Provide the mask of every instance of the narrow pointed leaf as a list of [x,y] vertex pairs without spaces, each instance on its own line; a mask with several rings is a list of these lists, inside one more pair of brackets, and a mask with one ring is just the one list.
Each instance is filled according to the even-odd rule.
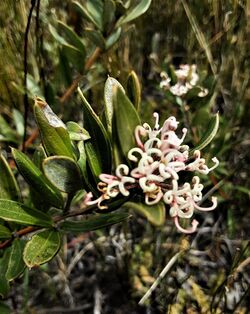
[[139,111],[140,107],[141,97],[141,89],[139,80],[135,72],[133,71],[131,71],[128,77],[127,82],[127,93],[129,98],[134,105],[137,111]]
[[61,223],[60,228],[65,231],[76,232],[86,232],[103,228],[120,222],[129,218],[131,216],[127,213],[124,213],[120,212],[122,213],[102,214],[98,215],[89,219],[87,219],[83,221],[65,221]]
[[72,45],[66,44],[62,46],[62,49],[64,55],[65,55],[71,65],[76,68],[79,72],[82,72],[84,67],[84,56],[83,56],[81,51]]
[[85,148],[88,162],[92,172],[95,177],[97,181],[99,181],[98,177],[102,172],[106,173],[110,173],[111,169],[111,145],[106,131],[104,127],[99,118],[93,110],[90,105],[87,101],[79,88],[78,89],[79,94],[83,102],[84,122],[84,128],[86,128],[90,135],[91,139],[85,142]]
[[15,123],[16,129],[19,136],[23,136],[24,134],[24,118],[20,111],[16,110],[18,109],[13,109],[13,119]]
[[36,98],[34,108],[34,112],[41,136],[43,144],[48,155],[56,155],[67,156],[71,158],[74,158],[73,152],[71,144],[70,138],[65,125],[53,112],[47,103],[40,98]]
[[106,40],[105,46],[106,50],[110,49],[119,39],[121,35],[122,28],[120,27],[119,27],[113,31],[108,37]]
[[115,117],[117,128],[118,137],[121,148],[125,158],[127,158],[127,154],[129,150],[135,146],[135,140],[134,133],[136,126],[141,124],[140,120],[135,108],[128,98],[119,87],[117,87],[113,97],[115,112]]
[[12,148],[12,153],[19,171],[26,181],[36,192],[40,194],[40,197],[44,197],[50,204],[56,207],[61,208],[63,204],[63,198],[61,194],[51,183],[41,171],[26,155],[21,152],[17,150]]
[[111,135],[112,131],[112,124],[114,108],[113,107],[113,97],[115,89],[114,88],[115,86],[119,87],[125,94],[125,91],[121,84],[114,78],[109,76],[105,83],[104,92],[104,105],[106,122],[108,130]]
[[135,201],[126,203],[122,206],[128,209],[132,209],[148,219],[149,222],[156,226],[161,226],[165,221],[165,206],[163,202],[153,205],[147,205],[139,200]]
[[11,281],[16,278],[21,274],[22,274],[25,268],[25,264],[23,260],[23,251],[25,243],[24,241],[19,239],[15,239],[12,243],[11,247],[10,248],[10,252],[7,270],[6,271],[6,279],[10,281]]
[[95,23],[100,30],[104,29],[103,28],[103,17],[102,19],[103,13],[103,1],[101,0],[87,0],[86,3],[86,8],[88,12],[91,16],[95,22]]
[[53,225],[53,222],[50,216],[38,210],[30,208],[21,203],[9,200],[1,199],[0,200],[0,218],[7,221],[11,221],[24,225],[32,225],[44,227],[48,227]]
[[15,178],[8,164],[8,163],[2,154],[0,156],[0,198],[5,199],[15,200],[19,200],[20,196],[19,189]]
[[189,152],[193,152],[196,150],[201,150],[207,146],[212,140],[216,134],[218,130],[219,124],[219,113],[218,113],[214,116],[213,116],[209,122],[207,129],[207,130],[203,136],[200,141],[195,148],[194,148]]
[[105,48],[105,42],[104,37],[103,37],[101,32],[99,31],[94,30],[89,28],[85,28],[84,33],[87,38],[94,44],[98,47],[99,47],[104,50]]
[[[69,44],[75,47],[82,53],[83,59],[84,59],[86,52],[85,53],[85,48],[83,43],[79,37],[74,31],[74,30],[64,23],[60,21],[58,21],[58,29],[63,33],[64,37]],[[84,64],[84,61],[83,62]]]
[[103,7],[103,17],[102,15],[103,22],[103,26],[104,30],[108,31],[109,29],[109,27],[113,21],[115,16],[115,12],[116,6],[114,1],[112,0],[104,0]]
[[9,229],[6,227],[2,225],[0,225],[0,239],[6,239],[11,238],[12,235]]
[[77,11],[90,22],[93,23],[99,30],[100,26],[98,22],[97,22],[87,9],[78,2],[77,1],[73,1],[73,4]]
[[83,188],[81,177],[80,170],[77,164],[74,160],[67,157],[51,156],[53,157],[46,158],[43,163],[43,169],[46,176],[50,181],[56,187],[60,190],[67,193],[71,193]]
[[60,248],[61,243],[61,239],[59,231],[49,230],[45,230],[34,235],[30,241],[26,245],[24,251],[23,257],[26,264],[29,268],[35,267],[45,263],[51,260],[57,253]]
[[127,23],[135,19],[146,12],[148,9],[151,3],[151,0],[142,0],[133,8],[129,8],[126,14],[126,15],[121,17],[117,24],[117,26],[121,26],[122,24]]

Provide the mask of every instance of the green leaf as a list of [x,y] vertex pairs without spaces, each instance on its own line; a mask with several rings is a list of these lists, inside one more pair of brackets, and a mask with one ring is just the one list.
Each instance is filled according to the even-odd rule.
[[19,111],[15,109],[13,109],[13,119],[15,123],[16,128],[18,135],[22,137],[24,134],[24,120],[23,116],[20,111]]
[[70,139],[76,141],[84,141],[90,139],[90,135],[89,135],[88,131],[83,128],[78,124],[76,122],[69,121],[66,125],[69,133]]
[[8,266],[6,272],[6,279],[10,281],[11,281],[18,277],[23,272],[25,268],[25,264],[23,260],[23,251],[25,243],[24,241],[19,239],[15,239],[12,243],[11,247],[10,248],[10,252]]
[[57,253],[60,248],[61,243],[61,239],[59,231],[50,230],[46,230],[38,233],[34,235],[30,241],[25,245],[23,257],[26,264],[29,268],[35,267],[45,263],[51,260]]
[[100,47],[103,51],[105,48],[105,42],[104,37],[103,37],[101,32],[96,30],[94,30],[90,28],[85,28],[84,33],[89,40],[98,47]]
[[110,49],[119,39],[121,35],[122,28],[120,27],[116,29],[108,36],[108,38],[106,40],[105,46],[106,50]]
[[65,221],[60,224],[60,228],[65,231],[76,232],[86,232],[103,228],[120,222],[129,218],[131,216],[127,213],[124,213],[120,212],[122,213],[103,214],[97,215],[89,219],[87,219],[83,221]]
[[62,46],[62,51],[63,53],[66,57],[71,65],[76,68],[79,72],[82,72],[84,68],[84,59],[82,53],[75,47],[71,45],[67,44]]
[[20,224],[27,225],[32,225],[44,227],[48,227],[53,225],[53,222],[50,216],[42,212],[35,209],[30,208],[21,203],[9,200],[1,199],[0,200],[0,218],[1,218],[6,221],[12,221]]
[[[69,26],[64,23],[60,21],[58,21],[58,28],[63,34],[66,39],[66,40],[70,45],[75,47],[76,48],[81,52],[83,60],[85,59],[86,51],[85,53],[85,48],[83,43],[79,37]],[[81,62],[84,64],[84,61]]]
[[102,29],[102,28],[99,21],[96,21],[95,17],[93,17],[93,15],[83,6],[78,2],[76,1],[74,1],[72,2],[77,11],[90,22],[94,24],[98,29]]
[[137,18],[141,15],[145,13],[148,9],[151,3],[151,0],[141,0],[135,7],[131,8],[128,9],[125,16],[122,16],[118,21],[116,27],[120,26],[125,23],[127,23]]
[[112,26],[112,23],[115,17],[115,12],[116,6],[114,1],[112,0],[104,0],[103,7],[103,17],[102,15],[103,23],[103,27],[106,32],[108,32],[110,27],[111,24]]
[[45,151],[43,147],[40,145],[41,146],[37,146],[33,155],[33,158],[32,158],[35,165],[41,170],[42,170],[42,165],[43,161],[47,156]]
[[92,139],[85,141],[85,147],[87,158],[88,163],[93,174],[98,182],[100,173],[111,173],[111,145],[106,131],[98,116],[95,113],[90,105],[87,101],[79,88],[78,89],[79,94],[83,102],[84,126],[88,131]]
[[67,157],[57,156],[51,156],[53,157],[46,158],[43,163],[43,169],[46,176],[58,189],[64,192],[69,193],[75,192],[83,188],[83,184],[81,178],[80,170],[77,164],[74,160]]
[[114,101],[115,117],[119,142],[123,153],[126,158],[128,153],[131,148],[135,147],[135,140],[134,133],[136,126],[141,124],[140,120],[135,108],[123,91],[118,87],[114,93],[113,100]]
[[4,253],[2,258],[0,258],[0,297],[1,295],[4,299],[8,294],[10,289],[9,281],[5,278],[7,277],[5,276],[8,265],[10,250],[9,248],[8,248],[4,250]]
[[34,112],[35,116],[42,140],[46,151],[48,155],[57,155],[66,156],[72,158],[74,158],[73,152],[71,144],[70,138],[65,125],[53,112],[47,103],[39,98],[35,98]]
[[191,153],[195,151],[196,150],[201,150],[207,146],[212,140],[216,134],[218,130],[219,124],[219,113],[217,113],[217,114],[213,116],[209,122],[207,129],[207,130],[196,147],[190,150]]
[[12,235],[9,229],[6,227],[2,225],[0,225],[0,239],[7,239],[12,237]]
[[163,202],[158,203],[154,205],[147,205],[138,199],[138,200],[131,202],[127,202],[122,206],[128,209],[132,209],[134,210],[143,216],[147,218],[150,223],[156,226],[160,226],[164,224],[165,220],[165,206]]
[[58,34],[57,30],[50,24],[49,25],[49,30],[52,35],[57,42],[63,45],[66,45],[67,43],[67,42],[62,36]]
[[80,155],[79,159],[78,159],[77,163],[81,171],[83,183],[87,191],[91,191],[96,197],[98,194],[96,188],[96,183],[91,173],[88,172],[87,167],[87,158],[85,149],[84,144],[83,142],[78,142],[78,145],[77,145]]
[[134,71],[131,71],[129,74],[127,81],[127,94],[129,98],[134,105],[137,111],[138,112],[139,112],[141,99],[141,90],[140,83],[138,77]]
[[4,302],[0,302],[0,313],[3,314],[11,314],[12,312],[12,311],[8,305],[3,303]]
[[0,141],[7,141],[15,143],[19,142],[18,141],[16,132],[11,128],[9,124],[4,118],[1,114],[0,117]]
[[0,198],[5,199],[16,200],[16,201],[20,199],[20,195],[18,186],[15,178],[8,164],[8,163],[2,154],[0,156]]
[[125,94],[125,91],[121,84],[114,78],[109,76],[105,83],[104,92],[104,105],[105,115],[107,127],[109,134],[113,133],[112,132],[112,128],[113,112],[114,111],[113,104],[114,87],[116,86],[119,87]]
[[63,205],[63,198],[61,194],[50,182],[37,166],[35,166],[33,162],[24,154],[16,149],[12,148],[12,153],[19,171],[29,185],[38,193],[39,193],[41,198],[45,198],[47,202],[56,207],[61,208]]
[[93,19],[95,21],[95,25],[101,30],[103,30],[103,9],[103,1],[101,0],[87,0],[86,3],[86,8],[90,15]]

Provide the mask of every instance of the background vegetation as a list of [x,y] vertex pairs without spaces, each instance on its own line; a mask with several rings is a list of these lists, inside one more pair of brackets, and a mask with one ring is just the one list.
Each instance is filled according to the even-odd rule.
[[[54,261],[28,273],[16,281],[8,298],[4,302],[18,313],[151,313],[247,313],[249,309],[249,264],[250,260],[249,237],[249,145],[250,141],[249,126],[250,112],[247,105],[250,99],[249,80],[249,24],[250,10],[249,1],[231,0],[153,1],[147,12],[136,20],[124,26],[120,39],[111,49],[100,53],[86,70],[86,64],[96,50],[96,40],[84,30],[93,26],[76,11],[71,1],[30,1],[26,0],[10,1],[5,0],[0,2],[0,143],[2,152],[9,153],[9,146],[22,147],[24,134],[26,129],[26,150],[32,153],[38,139],[32,109],[34,96],[42,96],[63,120],[83,121],[79,101],[74,92],[64,95],[76,81],[82,88],[99,114],[103,111],[103,87],[108,75],[117,78],[124,86],[129,72],[134,69],[140,79],[142,90],[142,100],[141,109],[142,121],[151,121],[153,111],[161,112],[162,120],[170,115],[174,115],[190,129],[189,140],[194,145],[206,129],[210,114],[220,112],[220,127],[212,145],[205,150],[207,158],[215,156],[220,160],[220,166],[206,182],[206,189],[219,197],[219,207],[209,215],[198,217],[201,222],[198,233],[188,236],[177,233],[168,217],[163,227],[154,227],[143,218],[136,215],[126,223],[103,230],[65,238],[63,249]],[[171,99],[159,86],[161,80],[160,73],[180,64],[196,64],[204,87],[209,88],[209,95],[203,99],[189,98],[184,109],[176,99]],[[178,259],[145,304],[138,305],[139,301],[172,257],[185,247],[186,251]],[[81,54],[67,50],[63,41],[68,36],[58,20],[70,26],[89,49]],[[26,184],[19,178],[21,188],[25,194]],[[26,68],[27,86],[23,83]],[[122,9],[122,1],[116,0]],[[28,52],[25,57],[25,43]]]

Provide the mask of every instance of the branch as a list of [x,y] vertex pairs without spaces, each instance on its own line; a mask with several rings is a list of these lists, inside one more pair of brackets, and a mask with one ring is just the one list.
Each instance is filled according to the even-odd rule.
[[[62,103],[65,103],[70,97],[76,89],[78,86],[78,85],[83,77],[83,75],[79,74],[74,80],[70,86],[63,95],[60,99],[61,104]],[[93,53],[88,60],[87,60],[85,65],[84,68],[85,71],[89,70],[101,53],[101,48],[99,47],[97,47]]]
[[[11,239],[6,240],[2,242],[0,242],[0,250],[10,246],[14,239],[17,238],[21,237],[38,230],[44,229],[44,227],[30,226],[28,227],[26,227],[16,232],[13,232],[12,237]],[[72,217],[79,216],[84,214],[85,215],[93,211],[96,207],[96,205],[89,205],[91,206],[86,206],[76,211],[60,216],[61,215],[53,217],[53,222],[56,224],[70,217]]]
[[24,40],[24,65],[23,63],[24,69],[24,79],[23,83],[24,87],[24,94],[23,98],[24,106],[24,126],[23,145],[23,152],[25,149],[25,141],[27,130],[28,108],[29,109],[28,99],[27,86],[28,63],[28,37],[30,29],[32,14],[33,11],[36,3],[36,0],[31,0],[31,7],[29,13],[26,27],[25,31]]

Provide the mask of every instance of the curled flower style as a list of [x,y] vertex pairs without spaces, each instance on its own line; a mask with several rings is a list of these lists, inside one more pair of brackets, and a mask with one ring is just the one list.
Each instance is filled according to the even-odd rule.
[[[101,209],[108,208],[103,202],[119,195],[129,196],[133,188],[139,189],[144,195],[144,200],[147,205],[157,204],[159,201],[164,202],[169,209],[169,213],[173,220],[178,230],[188,234],[194,232],[197,228],[198,222],[193,220],[190,228],[186,229],[180,226],[179,219],[190,219],[193,215],[195,210],[204,211],[209,211],[214,209],[217,205],[217,201],[216,197],[212,197],[212,205],[209,207],[201,207],[203,186],[200,182],[200,178],[195,175],[190,182],[182,182],[182,176],[180,172],[186,171],[207,174],[218,166],[219,162],[216,157],[212,158],[214,165],[210,169],[206,164],[205,158],[201,158],[201,152],[196,150],[191,158],[189,155],[189,146],[183,144],[188,129],[183,129],[181,138],[176,133],[179,122],[173,117],[168,118],[160,129],[158,113],[154,113],[155,121],[153,129],[146,123],[136,127],[135,131],[136,147],[130,149],[127,156],[133,165],[132,169],[124,164],[120,164],[115,171],[115,175],[107,174],[101,174],[98,186],[101,196],[95,200],[91,200],[93,196],[88,193],[84,204],[91,205],[95,204]],[[180,76],[185,74],[187,69],[183,67],[183,72],[178,73]]]
[[198,85],[199,77],[197,73],[197,67],[195,64],[191,65],[186,64],[184,65],[180,65],[179,68],[174,71],[177,80],[176,84],[172,85],[171,84],[171,79],[166,72],[162,71],[160,74],[162,80],[160,83],[160,88],[164,89],[165,90],[169,90],[173,95],[181,97],[185,96],[192,88],[196,87],[200,89],[199,94],[198,92],[198,97],[204,97],[208,94],[208,90]]

